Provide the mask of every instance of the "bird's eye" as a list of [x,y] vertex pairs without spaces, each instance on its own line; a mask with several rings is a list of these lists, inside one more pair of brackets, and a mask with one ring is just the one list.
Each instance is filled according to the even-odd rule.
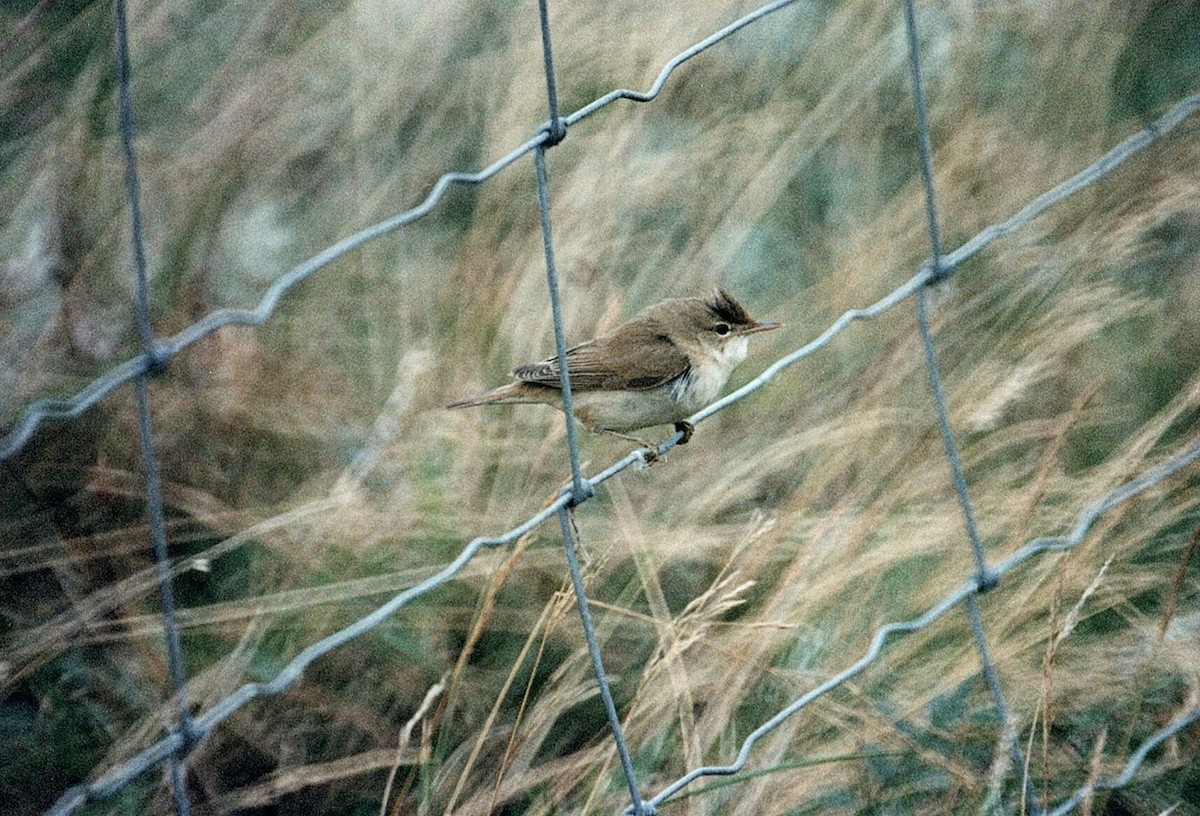
[[719,335],[723,336],[729,334],[730,330],[731,330],[728,324],[722,323],[718,323],[713,330]]

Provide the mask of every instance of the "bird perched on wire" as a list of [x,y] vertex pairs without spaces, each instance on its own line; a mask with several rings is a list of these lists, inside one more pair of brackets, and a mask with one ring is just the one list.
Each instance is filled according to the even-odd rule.
[[[718,289],[711,296],[668,299],[653,305],[607,333],[566,350],[574,417],[588,429],[642,442],[625,433],[650,426],[671,424],[683,434],[680,444],[688,442],[694,428],[686,419],[717,398],[735,367],[746,357],[749,335],[780,327],[779,323],[756,321],[726,290]],[[559,361],[557,357],[519,366],[510,373],[514,381],[489,391],[461,399],[446,406],[453,409],[492,404],[543,403],[563,410]]]

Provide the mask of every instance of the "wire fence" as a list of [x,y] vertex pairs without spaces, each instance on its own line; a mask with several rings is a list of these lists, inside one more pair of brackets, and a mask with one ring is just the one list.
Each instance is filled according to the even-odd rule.
[[[158,569],[168,661],[176,702],[176,722],[170,733],[126,761],[63,793],[49,812],[68,815],[89,802],[111,797],[148,770],[167,762],[177,813],[188,814],[191,808],[184,779],[187,755],[207,734],[253,700],[280,694],[294,684],[315,660],[379,625],[416,599],[445,585],[483,550],[508,545],[555,517],[559,520],[567,563],[592,665],[630,797],[627,813],[648,816],[700,778],[736,774],[752,761],[756,744],[806,707],[870,668],[892,639],[918,632],[961,607],[970,622],[981,670],[1012,757],[1011,773],[1024,767],[1023,750],[1009,725],[1011,717],[979,610],[978,595],[998,587],[1012,570],[1044,554],[1077,548],[1102,517],[1200,459],[1200,439],[1191,440],[1161,462],[1080,511],[1069,535],[1035,538],[997,564],[987,563],[945,398],[929,317],[929,290],[994,241],[1021,229],[1042,213],[1114,171],[1125,160],[1154,143],[1200,109],[1200,96],[1184,98],[1144,129],[1124,140],[1083,170],[1037,197],[1008,219],[987,227],[954,251],[943,253],[913,0],[903,3],[931,251],[930,257],[910,279],[874,303],[847,311],[807,344],[774,362],[750,382],[689,418],[695,425],[764,387],[787,368],[819,352],[853,322],[872,319],[913,299],[935,413],[975,568],[962,584],[919,616],[879,627],[861,658],[779,710],[748,735],[729,764],[697,767],[649,796],[634,769],[593,626],[577,554],[572,512],[610,478],[645,461],[651,450],[639,449],[591,476],[583,475],[574,427],[567,421],[567,449],[573,478],[551,504],[501,535],[477,537],[436,574],[400,593],[359,620],[303,649],[270,682],[246,684],[195,717],[190,711],[175,607],[147,380],[195,342],[228,325],[259,326],[271,318],[290,289],[339,258],[432,212],[451,184],[481,184],[528,155],[533,154],[550,304],[558,358],[566,352],[551,228],[549,179],[544,156],[581,120],[618,101],[652,102],[678,67],[710,47],[795,1],[778,0],[742,17],[669,60],[647,92],[617,89],[564,117],[559,111],[546,0],[538,0],[549,118],[533,137],[480,172],[443,174],[420,205],[349,236],[290,270],[271,284],[254,309],[218,309],[166,340],[155,338],[149,321],[146,266],[130,87],[130,66],[125,3],[115,0],[114,15],[119,121],[136,277],[135,311],[143,352],[106,372],[69,400],[42,399],[29,406],[0,443],[0,460],[19,453],[42,422],[74,419],[125,383],[134,387],[150,534]],[[1150,754],[1164,742],[1200,720],[1200,707],[1187,707],[1133,750],[1118,777],[1093,777],[1048,813],[1071,813],[1097,791],[1120,788],[1133,781]],[[1025,778],[1021,795],[1021,812],[1044,813]],[[678,431],[654,449],[660,456],[675,446],[683,436]],[[562,364],[564,401],[570,407],[570,383]]]

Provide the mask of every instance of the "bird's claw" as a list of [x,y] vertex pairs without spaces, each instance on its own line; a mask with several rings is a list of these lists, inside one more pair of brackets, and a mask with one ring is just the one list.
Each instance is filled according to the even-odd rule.
[[695,429],[693,424],[685,420],[674,422],[674,427],[675,431],[682,433],[682,437],[677,444],[683,445],[688,443]]

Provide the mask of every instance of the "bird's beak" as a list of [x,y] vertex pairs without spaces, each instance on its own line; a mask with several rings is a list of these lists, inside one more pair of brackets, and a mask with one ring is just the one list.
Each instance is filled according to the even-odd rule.
[[741,334],[745,335],[773,330],[782,326],[784,324],[777,322],[759,322],[748,328],[741,330]]

